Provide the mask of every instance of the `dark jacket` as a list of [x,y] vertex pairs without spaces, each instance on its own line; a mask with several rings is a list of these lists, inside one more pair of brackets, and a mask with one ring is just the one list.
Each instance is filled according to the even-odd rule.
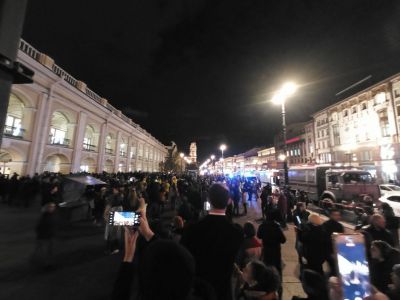
[[[302,223],[304,225],[308,222],[308,218],[310,214],[311,213],[306,210],[303,211],[296,209],[294,210],[293,211],[293,221],[295,226],[299,228]],[[297,217],[299,217],[301,224],[300,224]]]
[[387,259],[383,261],[379,261],[372,259],[370,263],[370,267],[371,281],[374,286],[379,290],[385,294],[388,290],[388,285],[392,283],[391,280],[391,274],[393,266],[400,263],[400,252],[395,250],[390,253]]
[[215,289],[218,299],[228,299],[231,292],[231,276],[235,259],[243,240],[243,235],[239,228],[230,223],[225,216],[209,215],[199,222],[188,227],[184,232],[181,239],[181,243],[191,252],[195,259],[196,263],[196,273],[197,277],[210,283]]
[[266,265],[270,265],[275,267],[280,273],[282,269],[281,266],[281,244],[286,243],[286,238],[278,222],[272,221],[265,221],[259,226],[257,234],[258,238],[262,239],[263,247],[263,260]]
[[386,229],[379,229],[371,225],[364,227],[363,230],[366,234],[367,233],[369,241],[368,240],[369,243],[376,240],[381,240],[386,242],[392,246],[394,246],[394,240],[392,234]]
[[327,238],[327,247],[328,254],[332,254],[333,252],[332,234],[335,233],[344,233],[344,228],[342,224],[334,220],[330,219],[322,224],[322,226],[326,234]]
[[53,238],[55,233],[56,225],[55,213],[44,212],[41,216],[37,225],[36,228],[37,239],[41,240],[42,239],[51,239]]
[[321,226],[314,225],[309,223],[304,228],[304,229],[299,236],[300,240],[303,244],[304,257],[307,259],[308,263],[307,263],[310,267],[321,266],[327,257],[327,241],[326,234]]

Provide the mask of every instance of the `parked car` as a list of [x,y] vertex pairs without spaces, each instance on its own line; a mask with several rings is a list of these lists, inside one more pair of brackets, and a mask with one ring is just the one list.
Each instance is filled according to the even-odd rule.
[[383,184],[379,185],[381,195],[396,195],[400,196],[400,187],[396,185],[390,184]]
[[392,194],[388,193],[384,195],[381,196],[379,200],[382,202],[385,202],[389,204],[393,209],[394,213],[396,217],[400,217],[400,194],[398,191],[398,194]]

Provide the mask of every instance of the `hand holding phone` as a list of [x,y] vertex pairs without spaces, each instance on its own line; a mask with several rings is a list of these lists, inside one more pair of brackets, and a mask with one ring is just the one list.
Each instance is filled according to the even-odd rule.
[[140,226],[140,221],[141,213],[139,212],[125,211],[121,212],[117,211],[111,211],[109,217],[109,224],[115,226],[125,226],[136,227],[136,228]]
[[343,299],[347,300],[360,300],[365,299],[371,295],[371,290],[369,274],[369,269],[366,252],[364,237],[362,234],[334,234],[333,237],[336,248],[336,254],[338,270],[340,275],[340,281]]

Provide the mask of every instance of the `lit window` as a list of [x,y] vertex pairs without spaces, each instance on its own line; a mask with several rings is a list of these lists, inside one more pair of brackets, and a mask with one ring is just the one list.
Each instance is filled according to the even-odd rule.
[[4,131],[5,134],[8,135],[17,136],[21,136],[22,134],[21,123],[21,119],[8,115],[7,114],[6,121]]
[[66,137],[66,131],[54,128],[52,128],[50,130],[50,134],[51,138],[50,140],[51,144],[60,144],[62,145],[66,143],[67,141],[65,137]]

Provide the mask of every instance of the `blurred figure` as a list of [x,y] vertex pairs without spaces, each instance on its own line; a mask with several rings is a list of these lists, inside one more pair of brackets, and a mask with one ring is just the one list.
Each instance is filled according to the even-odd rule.
[[254,224],[250,222],[246,222],[243,227],[244,240],[238,254],[237,263],[241,269],[250,261],[253,260],[260,260],[262,253],[262,245],[260,241],[256,237],[256,230]]
[[56,226],[56,219],[55,215],[56,209],[56,203],[49,202],[43,206],[41,215],[38,223],[36,227],[36,246],[34,252],[32,256],[32,262],[36,265],[40,267],[47,268],[52,267],[53,261],[53,239],[55,234]]
[[316,300],[329,299],[329,295],[327,283],[322,275],[312,270],[307,269],[303,272],[301,280],[303,289],[306,294],[307,294],[307,298],[303,298],[295,296],[291,300]]
[[209,197],[211,205],[211,209],[206,217],[197,223],[190,226],[184,231],[181,242],[194,256],[196,263],[196,273],[199,278],[210,283],[216,292],[218,299],[223,300],[231,298],[231,280],[234,263],[236,257],[243,240],[243,235],[239,228],[230,223],[225,214],[226,209],[230,198],[229,191],[225,185],[221,184],[213,184],[209,191]]
[[278,222],[277,221],[279,217],[277,210],[273,210],[267,212],[266,220],[258,227],[257,237],[262,240],[263,248],[263,260],[265,264],[275,267],[280,275],[281,277],[282,273],[281,245],[286,242],[286,238]]
[[390,300],[400,300],[400,264],[397,264],[393,266],[393,267],[391,275],[391,279],[393,284],[390,287],[389,285],[389,290],[387,293],[388,296]]
[[237,299],[242,300],[278,300],[278,290],[281,285],[281,281],[277,272],[273,268],[265,266],[262,262],[257,261],[253,261],[248,263],[244,269],[240,273],[244,283],[242,287],[239,295]]
[[389,288],[389,284],[391,284],[391,274],[393,266],[400,263],[400,251],[390,246],[387,242],[377,240],[372,242],[370,252],[371,250],[371,257],[372,259],[370,265],[371,281],[374,286],[379,290],[384,293],[388,292]]
[[303,254],[305,267],[314,271],[318,273],[323,276],[324,275],[322,265],[326,259],[327,255],[327,241],[326,234],[323,229],[322,224],[322,220],[319,216],[315,214],[311,214],[308,219],[308,222],[305,226],[303,231],[299,235],[300,240],[303,245]]
[[106,251],[107,254],[114,254],[119,252],[119,241],[121,237],[121,226],[113,226],[109,224],[109,218],[110,212],[119,212],[123,210],[123,197],[120,193],[119,187],[115,185],[112,189],[112,194],[107,198],[107,202],[103,217],[106,223],[105,231]]
[[332,240],[332,234],[335,233],[344,233],[344,229],[343,225],[339,222],[341,219],[341,212],[336,209],[331,209],[329,213],[329,220],[328,220],[322,224],[322,226],[327,236],[327,262],[329,265],[331,276],[336,276],[337,274],[337,270],[335,259],[334,248]]
[[397,247],[399,246],[399,236],[398,232],[399,228],[399,218],[396,217],[394,213],[393,209],[389,204],[384,202],[383,204],[382,202],[381,209],[382,213],[386,220],[386,228],[392,235],[394,242],[394,246]]

